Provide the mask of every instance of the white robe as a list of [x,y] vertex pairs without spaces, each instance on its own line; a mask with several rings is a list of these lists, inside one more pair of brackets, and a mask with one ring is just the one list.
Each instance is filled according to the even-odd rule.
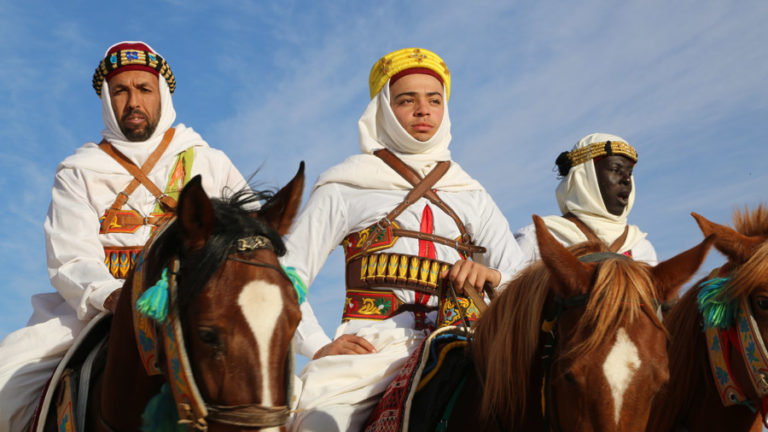
[[[329,356],[310,362],[300,374],[304,386],[298,407],[299,411],[293,426],[294,430],[358,430],[385,389],[409,355],[418,345],[426,334],[414,328],[413,313],[403,313],[385,321],[352,320],[338,326],[334,338],[346,334],[355,334],[367,339],[378,350],[375,354]],[[330,182],[315,189],[287,239],[288,253],[281,260],[282,264],[295,267],[303,281],[310,286],[330,253],[349,234],[367,227],[379,220],[402,201],[408,191],[401,190],[373,190]],[[501,272],[504,285],[522,266],[522,254],[503,215],[491,198],[484,190],[446,192],[438,190],[438,194],[460,217],[476,244],[485,247],[489,252],[475,255],[474,260]],[[307,302],[302,307],[303,317],[295,337],[297,352],[311,358],[319,348],[331,342],[320,327]],[[460,234],[454,221],[434,205],[429,204],[432,210],[435,234],[449,238],[458,238]],[[422,198],[406,209],[397,219],[402,228],[419,231],[423,209],[429,202]],[[394,246],[384,252],[418,255],[419,240],[401,237]],[[452,264],[461,258],[452,247],[435,244],[437,259]],[[415,298],[413,290],[392,289],[396,296],[406,303],[413,303]],[[431,297],[428,304],[437,305],[437,298]],[[427,316],[434,323],[436,312]],[[343,305],[338,306],[340,318]]]
[[[522,228],[515,233],[515,237],[524,255],[525,264],[527,265],[532,263],[540,258],[536,234],[535,226],[531,224]],[[653,266],[659,263],[656,252],[652,244],[644,236],[633,244],[621,249],[631,251],[633,260],[644,262]],[[578,243],[570,242],[565,238],[550,230],[551,234],[562,244],[566,246],[571,246]],[[582,241],[587,241],[585,235]]]
[[[60,164],[55,177],[51,202],[44,226],[46,239],[47,263],[50,280],[56,292],[32,296],[34,312],[26,327],[9,334],[0,345],[0,431],[21,431],[31,417],[42,388],[60,359],[89,320],[104,309],[103,304],[108,295],[123,285],[123,280],[114,278],[106,268],[103,246],[141,246],[149,239],[150,227],[142,226],[134,233],[119,233],[99,234],[99,219],[133,177],[93,143],[88,143]],[[189,147],[194,147],[194,160],[191,175],[201,174],[205,191],[212,197],[220,197],[227,189],[235,191],[246,186],[246,181],[223,152],[209,147],[192,129],[179,124],[171,144],[148,176],[160,189],[164,189],[178,154]],[[135,210],[142,215],[150,215],[156,204],[155,196],[139,185],[123,208]]]

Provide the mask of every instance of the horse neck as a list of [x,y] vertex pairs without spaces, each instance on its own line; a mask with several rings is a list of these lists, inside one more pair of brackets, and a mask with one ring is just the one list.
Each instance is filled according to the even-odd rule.
[[132,277],[129,277],[119,298],[112,321],[109,338],[106,365],[100,380],[101,396],[98,402],[101,414],[107,423],[114,426],[119,426],[125,430],[139,430],[141,426],[141,416],[150,398],[157,394],[163,382],[163,378],[159,376],[152,377],[148,376],[140,359],[134,336],[132,305],[130,289]]

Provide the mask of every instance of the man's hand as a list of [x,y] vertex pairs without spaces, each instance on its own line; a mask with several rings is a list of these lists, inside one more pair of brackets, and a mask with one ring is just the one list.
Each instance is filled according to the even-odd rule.
[[122,288],[118,288],[109,295],[105,300],[103,305],[106,310],[114,314],[120,294]]
[[458,260],[450,269],[441,274],[443,278],[448,277],[458,294],[463,294],[465,282],[473,286],[478,292],[482,292],[484,286],[487,282],[493,288],[497,287],[501,280],[501,274],[497,270],[489,268],[476,262],[467,260]]
[[345,334],[318,350],[314,355],[313,360],[330,355],[351,354],[364,354],[375,353],[376,350],[372,344],[365,339],[355,335]]

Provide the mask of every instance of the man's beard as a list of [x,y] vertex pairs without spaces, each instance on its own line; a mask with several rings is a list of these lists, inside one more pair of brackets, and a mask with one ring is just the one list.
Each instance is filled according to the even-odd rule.
[[[142,111],[138,109],[133,109],[133,110],[126,112],[119,123],[120,130],[129,141],[136,142],[144,141],[150,138],[154,132],[157,126],[157,122],[151,123],[148,116]],[[146,121],[145,125],[132,128],[127,127],[125,124],[126,119],[132,114],[139,114],[143,116]]]

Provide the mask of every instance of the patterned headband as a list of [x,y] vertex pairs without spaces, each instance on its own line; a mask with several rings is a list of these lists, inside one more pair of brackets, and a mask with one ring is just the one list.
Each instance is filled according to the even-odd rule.
[[103,80],[110,78],[119,70],[121,72],[129,70],[143,70],[163,77],[167,82],[170,92],[173,93],[176,86],[175,78],[170,68],[165,60],[158,54],[149,51],[137,49],[124,49],[111,52],[102,60],[96,69],[93,76],[93,87],[100,98],[101,95]]
[[618,155],[627,157],[636,163],[638,159],[636,150],[627,143],[620,141],[607,141],[594,143],[571,151],[562,152],[556,160],[560,176],[566,177],[572,167],[596,158],[605,156]]
[[369,81],[370,97],[374,98],[388,81],[402,72],[411,69],[426,69],[432,72],[430,75],[436,76],[444,85],[446,92],[445,98],[448,100],[450,95],[450,72],[444,62],[438,55],[431,51],[420,48],[406,48],[395,51],[384,56],[374,64],[370,72]]

